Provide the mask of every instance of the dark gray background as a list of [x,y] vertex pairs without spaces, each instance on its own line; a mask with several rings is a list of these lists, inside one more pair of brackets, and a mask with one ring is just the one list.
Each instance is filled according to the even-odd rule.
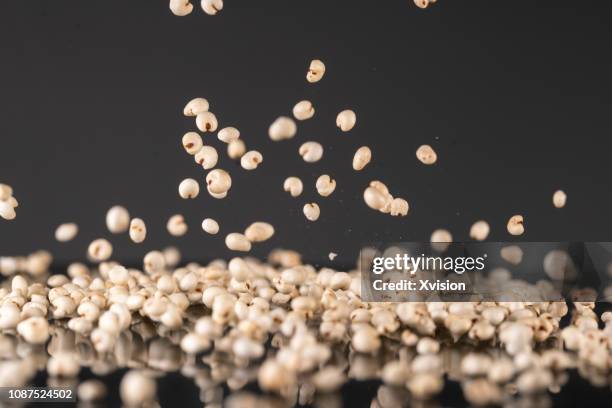
[[[611,9],[603,1],[441,1],[423,12],[409,0],[361,1],[351,0],[271,1],[227,0],[223,11],[215,17],[206,16],[198,6],[189,17],[171,16],[166,0],[94,1],[4,1],[0,5],[0,181],[13,185],[20,204],[15,222],[0,222],[0,255],[24,254],[42,247],[51,250],[61,259],[83,259],[88,241],[107,236],[103,215],[112,204],[123,204],[148,223],[149,237],[141,247],[130,243],[127,236],[112,237],[117,259],[137,259],[147,250],[177,244],[189,259],[231,255],[224,249],[223,236],[207,237],[198,226],[205,216],[219,219],[223,233],[240,230],[254,220],[270,220],[277,228],[275,239],[256,247],[253,253],[263,257],[274,246],[298,249],[310,260],[325,262],[329,251],[339,252],[338,263],[352,263],[361,244],[369,241],[426,240],[434,228],[449,227],[457,240],[466,240],[470,224],[481,217],[491,222],[491,240],[510,240],[504,228],[509,215],[523,213],[527,232],[521,239],[547,241],[610,240],[611,202],[609,151],[607,141],[610,137]],[[195,128],[193,120],[181,116],[185,101],[197,96],[207,97],[222,126],[238,126],[247,145],[264,153],[264,163],[256,172],[246,172],[222,155],[220,167],[230,170],[235,182],[227,200],[215,200],[205,193],[189,203],[178,198],[177,185],[186,176],[203,180],[204,173],[180,147],[181,134]],[[382,179],[412,206],[408,218],[393,218],[367,209],[360,195],[370,179]],[[267,138],[267,127],[278,114],[290,114],[293,104],[302,99],[312,99],[317,111],[314,119],[300,124],[296,139],[275,144]],[[322,163],[304,164],[296,150],[305,140],[318,140],[327,147]],[[54,242],[53,231],[60,222],[76,221],[82,229],[78,239],[65,245]],[[170,214],[184,213],[192,229],[186,237],[169,237],[164,226]],[[374,161],[363,173],[351,170],[352,152],[364,143],[373,147]],[[329,199],[317,197],[313,184],[318,174],[330,173],[338,180],[338,189]],[[335,129],[335,115],[347,106],[357,111],[358,125],[347,135]],[[439,152],[439,164],[429,168],[418,163],[413,152],[420,144],[429,143]],[[282,181],[289,175],[300,175],[306,183],[306,194],[295,200],[282,191]],[[309,85],[303,76],[312,57],[324,60],[328,70],[320,83]],[[306,222],[300,210],[305,201],[319,201],[323,215],[317,223]],[[569,195],[567,208],[558,211],[551,206],[551,194],[562,187]],[[224,151],[225,146],[210,135],[204,139]]]

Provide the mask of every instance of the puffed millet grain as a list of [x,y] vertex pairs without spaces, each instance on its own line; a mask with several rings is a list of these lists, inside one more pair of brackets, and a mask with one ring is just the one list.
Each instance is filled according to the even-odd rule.
[[[28,292],[28,282],[24,277],[20,275],[15,275],[11,281],[11,290],[16,293],[20,293],[21,295],[26,296]],[[61,285],[67,281],[63,275],[52,275],[55,276],[62,276],[62,280]]]
[[10,201],[0,201],[0,217],[8,221],[14,220],[16,218],[16,214],[15,207],[8,202]]
[[130,295],[127,297],[125,305],[131,312],[135,311],[140,310],[142,309],[145,302],[145,299],[143,295],[137,294],[135,295]]
[[104,311],[101,315],[98,321],[98,328],[110,334],[117,335],[120,331],[119,319],[118,315],[110,311]]
[[90,335],[91,341],[94,347],[98,352],[102,353],[107,352],[112,350],[115,345],[116,341],[116,333],[110,333],[107,331],[99,328],[95,328]]
[[315,113],[315,110],[311,102],[307,100],[302,100],[296,104],[293,108],[293,114],[296,119],[301,121],[309,119],[313,117]]
[[301,180],[297,177],[289,177],[284,181],[283,188],[285,192],[289,192],[292,197],[297,197],[302,194],[303,190],[303,184]]
[[244,259],[236,257],[231,259],[228,265],[228,268],[232,278],[239,282],[243,282],[246,281],[251,273],[251,269]]
[[59,225],[55,231],[55,239],[60,242],[66,242],[70,241],[76,237],[78,233],[78,225],[74,223],[65,223],[60,225]]
[[288,392],[294,386],[296,381],[295,374],[289,370],[282,364],[272,359],[268,359],[259,367],[258,374],[258,383],[260,388],[265,391],[274,391],[282,394]]
[[74,317],[68,321],[68,328],[74,332],[82,335],[86,335],[90,333],[93,329],[93,324],[88,320],[83,317]]
[[576,351],[580,349],[581,345],[584,341],[584,336],[580,329],[574,326],[568,326],[561,331],[561,338],[564,344],[567,349],[572,351]]
[[129,233],[130,239],[135,243],[142,243],[146,238],[147,231],[145,222],[139,218],[135,218],[130,222]]
[[319,176],[316,182],[316,188],[319,194],[324,197],[327,197],[333,193],[336,187],[336,181],[326,174]]
[[437,154],[430,145],[421,145],[416,152],[416,156],[419,161],[426,165],[432,165],[436,163],[437,159]]
[[105,384],[99,380],[91,379],[92,380],[87,380],[79,384],[77,392],[78,398],[81,401],[87,402],[103,400],[106,397],[107,391]]
[[180,197],[184,199],[192,199],[196,198],[199,194],[200,188],[198,183],[195,179],[187,178],[182,181],[179,185],[179,189],[178,189]]
[[513,265],[517,265],[521,263],[523,256],[523,251],[519,246],[513,245],[503,247],[500,251],[501,258]]
[[352,166],[354,170],[359,171],[363,170],[371,161],[372,155],[371,149],[367,146],[361,146],[355,153],[353,159]]
[[356,115],[354,111],[350,110],[344,110],[338,114],[336,120],[336,126],[342,130],[343,132],[347,132],[351,130],[355,126],[356,122]]
[[126,268],[120,265],[116,265],[111,268],[108,272],[108,277],[111,282],[116,285],[122,286],[126,286],[128,282],[129,277],[129,273]]
[[426,9],[429,5],[431,1],[429,0],[413,0],[415,5],[419,8],[424,9]]
[[[218,286],[210,286],[203,291],[202,296],[202,303],[211,310],[214,301],[216,297],[226,292],[225,288]],[[205,318],[201,318],[196,326],[196,332],[200,334],[206,334],[199,330],[198,331],[198,326],[201,322],[205,322],[207,326],[208,324],[212,322]]]
[[290,268],[282,271],[281,278],[282,282],[291,285],[299,285],[303,284],[306,277],[303,270],[299,268]]
[[567,197],[566,193],[562,190],[557,190],[553,195],[552,201],[555,208],[562,208],[566,205]]
[[257,342],[246,337],[240,337],[233,342],[232,349],[233,353],[238,357],[243,359],[250,360],[259,358],[264,355],[265,350],[264,346],[258,342]]
[[185,292],[190,292],[197,288],[198,282],[198,278],[196,274],[192,272],[188,272],[188,273],[181,277],[178,283],[179,289]]
[[436,251],[443,252],[448,248],[449,244],[453,242],[453,238],[451,233],[447,230],[443,229],[437,229],[432,232],[432,234],[430,238],[430,242],[432,246]]
[[223,9],[223,0],[201,0],[201,7],[206,14],[211,15],[215,15],[220,11]]
[[553,378],[551,372],[545,369],[539,368],[532,368],[520,374],[516,381],[516,385],[519,392],[526,394],[536,394],[545,390],[552,385]]
[[210,194],[222,194],[227,193],[230,189],[232,184],[232,180],[230,174],[224,170],[220,169],[216,169],[209,172],[206,177],[207,188]]
[[194,132],[187,132],[182,138],[182,145],[185,151],[190,155],[194,155],[203,147],[203,142],[201,137],[198,133]]
[[350,274],[349,276],[346,272],[335,272],[331,277],[329,284],[329,286],[332,290],[336,290],[340,289],[345,290],[349,289],[351,282]]
[[47,363],[47,372],[53,377],[62,377],[69,378],[76,377],[80,370],[80,365],[78,360],[74,353],[66,351],[60,351],[51,356]]
[[406,384],[412,396],[418,400],[426,400],[442,391],[444,384],[443,379],[440,375],[432,373],[420,373],[411,377]]
[[506,317],[507,313],[506,309],[502,307],[489,307],[482,310],[481,314],[484,320],[495,326],[497,326],[503,322]]
[[301,156],[305,162],[312,163],[319,161],[322,158],[324,150],[322,145],[320,143],[312,141],[308,141],[301,145],[298,151]]
[[483,341],[490,340],[495,334],[495,328],[489,321],[485,320],[481,320],[473,324],[473,325],[468,334],[469,338],[479,341]]
[[77,308],[77,314],[83,317],[87,320],[91,322],[96,322],[100,314],[100,310],[99,306],[94,303],[90,301],[83,301]]
[[44,344],[50,336],[48,320],[42,317],[31,317],[22,321],[17,326],[17,333],[27,342],[31,344]]
[[240,138],[240,132],[237,128],[233,127],[226,127],[218,131],[217,136],[219,140],[223,142],[228,144]]
[[[183,113],[186,116],[190,117],[194,117],[201,113],[209,111],[209,102],[204,98],[197,97],[193,99],[188,102],[184,108]],[[184,2],[186,0],[178,0]]]
[[285,116],[281,116],[274,121],[270,126],[268,132],[270,139],[274,141],[279,141],[293,138],[297,131],[297,126],[294,120],[290,118]]
[[488,371],[487,376],[489,380],[495,383],[505,383],[511,380],[514,374],[515,370],[511,360],[504,358],[494,361]]
[[14,196],[12,196],[7,199],[9,200],[6,200],[7,203],[14,208],[16,208],[20,205],[19,204],[17,200]]
[[364,196],[364,201],[370,208],[375,210],[379,210],[383,209],[387,202],[387,196],[378,189],[374,187],[367,187],[364,191],[363,198]]
[[196,125],[198,129],[202,132],[212,132],[216,131],[218,126],[218,122],[216,116],[211,112],[205,111],[197,114],[196,119]]
[[144,406],[148,405],[155,400],[156,388],[155,380],[148,375],[141,371],[132,370],[125,374],[120,384],[120,393],[121,399],[125,405],[129,407]]
[[381,346],[381,343],[378,332],[370,326],[364,326],[359,328],[353,333],[351,341],[352,346],[355,351],[368,354],[376,352]]
[[203,220],[202,224],[202,228],[205,232],[209,234],[214,235],[218,233],[220,228],[218,223],[215,219],[207,218]]
[[463,385],[463,392],[466,399],[468,401],[475,406],[485,406],[498,405],[502,397],[501,389],[496,385],[482,378],[467,381]]
[[261,153],[253,150],[246,153],[242,156],[240,161],[241,163],[241,167],[246,170],[253,170],[257,168],[263,161],[263,157]]
[[330,393],[339,390],[342,386],[347,380],[342,368],[332,366],[328,366],[317,371],[313,377],[313,382],[318,392],[326,393]]
[[422,354],[433,354],[437,353],[440,349],[440,343],[436,340],[432,338],[428,337],[422,337],[418,342],[416,347],[417,353]]
[[22,320],[21,311],[17,305],[9,302],[5,304],[0,307],[0,330],[10,330],[15,328],[19,323]]
[[107,260],[111,257],[113,252],[113,248],[111,244],[108,240],[104,239],[96,239],[89,244],[88,250],[88,254],[90,258],[94,261],[98,262],[102,262]]
[[227,197],[227,192],[219,193],[215,193],[211,192],[208,188],[209,195],[214,198],[217,199],[223,199]]
[[217,165],[218,161],[218,152],[214,147],[210,146],[202,146],[198,152],[194,155],[194,159],[196,163],[203,167],[203,169],[208,170],[213,168]]
[[320,216],[320,209],[317,203],[307,203],[309,204],[305,204],[303,208],[303,212],[307,220],[313,222],[318,220]]
[[180,214],[177,214],[170,217],[167,223],[167,231],[173,236],[178,237],[182,236],[186,234],[188,230],[188,226],[185,221],[184,216]]
[[247,252],[251,250],[251,243],[244,234],[237,233],[231,233],[226,236],[225,241],[227,248],[231,250],[236,251]]
[[[170,0],[169,7],[172,13],[177,16],[185,16],[189,14],[193,11],[193,5],[187,0]],[[191,115],[186,115],[189,116]]]
[[8,221],[14,220],[16,217],[16,213],[15,208],[18,207],[18,203],[16,199],[13,195],[13,190],[11,186],[4,184],[0,184],[0,217]]
[[237,160],[239,159],[245,154],[246,150],[246,146],[244,142],[240,139],[238,139],[230,142],[227,147],[227,154],[229,158],[233,160]]
[[269,239],[274,235],[275,231],[274,227],[270,224],[265,222],[254,222],[248,227],[246,229],[244,234],[250,242],[261,242],[265,241]]
[[369,186],[374,188],[376,189],[386,196],[389,196],[390,194],[388,187],[382,182],[378,180],[374,180],[369,183]]
[[533,329],[530,327],[517,322],[513,322],[501,327],[499,334],[499,339],[504,344],[506,353],[514,356],[522,352],[527,351],[531,348],[533,337]]
[[466,375],[471,376],[485,375],[490,368],[492,361],[489,355],[472,352],[464,356],[461,362],[460,367],[462,373]]
[[490,230],[489,224],[483,220],[479,220],[471,226],[469,234],[470,238],[479,241],[484,241],[488,237]]
[[149,251],[143,259],[143,265],[145,272],[150,273],[148,274],[159,272],[164,270],[166,266],[165,262],[165,258],[160,251]]
[[109,231],[114,234],[118,234],[126,232],[128,230],[130,223],[130,215],[127,209],[121,206],[114,206],[109,209],[106,215],[106,225]]
[[8,185],[0,183],[0,201],[6,201],[11,197],[13,196],[13,188]]
[[190,354],[196,354],[201,352],[209,348],[211,344],[209,339],[203,336],[193,333],[189,333],[183,337],[180,343],[181,348],[185,353]]
[[310,62],[309,68],[306,77],[307,81],[311,83],[315,83],[319,81],[323,78],[326,69],[324,64],[321,60],[315,59]]
[[76,305],[74,301],[71,297],[67,296],[60,296],[55,298],[52,304],[54,307],[53,313],[53,317],[57,319],[65,318],[74,313],[76,309]]
[[401,198],[394,198],[390,205],[390,212],[389,212],[391,216],[406,216],[408,213],[409,209],[409,205],[407,201]]
[[177,285],[173,277],[169,275],[161,275],[157,282],[157,290],[166,295],[170,295],[177,291]]
[[513,215],[509,220],[507,224],[507,230],[510,234],[515,236],[522,235],[524,232],[524,220],[522,215]]
[[31,276],[39,276],[47,272],[52,260],[51,254],[45,251],[38,251],[27,256],[26,263],[24,268]]

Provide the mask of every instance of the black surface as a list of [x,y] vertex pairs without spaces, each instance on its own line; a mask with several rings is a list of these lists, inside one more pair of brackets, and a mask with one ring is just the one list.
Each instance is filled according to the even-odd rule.
[[[609,407],[610,401],[610,388],[591,385],[574,371],[572,371],[568,382],[558,394],[552,394],[536,396],[532,399],[541,403],[530,406],[553,406],[559,408],[584,407]],[[177,373],[170,373],[157,381],[159,402],[162,407],[181,406],[199,406],[203,403],[199,399],[200,391],[191,379],[184,377]],[[378,381],[357,381],[351,380],[342,389],[339,399],[344,407],[370,407],[372,400],[376,398],[378,389],[382,384]],[[459,382],[446,381],[444,392],[432,401],[421,402],[421,406],[428,407],[462,408],[471,406],[464,399]],[[94,375],[88,370],[83,370],[80,376],[81,381],[92,378],[99,378],[108,386],[109,392],[106,398],[92,406],[98,407],[109,406],[120,406],[119,385],[122,377],[128,370],[122,369],[101,378]],[[40,375],[36,379],[34,386],[46,386],[46,379],[44,375]],[[256,384],[249,384],[246,388],[253,392],[258,392]],[[49,407],[56,406],[62,406],[62,404],[44,404]],[[226,397],[229,391],[224,387]],[[411,401],[417,406],[419,401]],[[30,404],[30,406],[40,406],[40,404]]]

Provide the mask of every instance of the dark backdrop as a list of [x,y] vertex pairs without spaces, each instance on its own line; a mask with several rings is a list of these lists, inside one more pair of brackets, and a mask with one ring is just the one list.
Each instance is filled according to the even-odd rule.
[[[167,0],[95,1],[27,1],[0,2],[0,181],[13,185],[20,204],[15,222],[0,222],[0,255],[21,254],[41,248],[52,250],[60,259],[83,259],[88,241],[109,236],[103,224],[106,209],[121,203],[148,223],[149,237],[141,247],[130,243],[127,236],[112,237],[118,259],[137,259],[147,250],[177,244],[190,259],[228,256],[222,237],[205,236],[199,225],[204,216],[218,219],[224,233],[243,229],[250,221],[267,220],[276,225],[277,235],[268,243],[257,246],[253,253],[261,257],[276,245],[300,250],[310,260],[325,261],[330,250],[340,254],[338,262],[351,263],[360,244],[373,240],[424,240],[435,227],[448,227],[458,240],[467,239],[470,223],[484,217],[492,226],[491,240],[509,240],[504,225],[511,214],[525,214],[527,240],[610,240],[610,138],[611,7],[604,1],[440,1],[428,10],[418,10],[410,0],[362,1],[351,0],[271,1],[227,0],[223,11],[215,17],[206,16],[198,6],[190,16],[179,18],[169,13]],[[203,180],[204,173],[181,148],[181,134],[195,128],[193,120],[182,117],[183,103],[196,96],[207,97],[222,126],[237,126],[248,146],[264,153],[264,164],[255,172],[244,171],[222,154],[220,166],[231,171],[235,183],[227,200],[215,200],[205,193],[189,203],[178,198],[177,185],[186,176]],[[370,179],[383,179],[397,196],[405,197],[411,204],[409,217],[397,219],[367,210],[360,195]],[[267,127],[279,114],[290,114],[293,104],[302,99],[312,99],[317,111],[313,119],[300,124],[296,139],[275,144],[267,138]],[[322,163],[304,164],[296,150],[305,140],[318,140],[327,147]],[[78,239],[65,245],[54,242],[53,231],[60,222],[76,221],[82,229]],[[181,212],[192,228],[186,237],[171,238],[164,229],[168,216]],[[338,189],[330,198],[318,198],[313,186],[315,178],[326,171],[338,180]],[[351,171],[353,150],[364,144],[372,146],[374,160],[361,174]],[[335,114],[348,106],[357,112],[358,124],[352,132],[342,135],[335,127]],[[283,179],[291,174],[304,177],[306,194],[295,200],[282,191]],[[440,163],[429,168],[416,161],[413,151],[425,142],[437,149]],[[310,85],[304,77],[310,59],[320,58],[328,65],[324,80]],[[321,206],[321,219],[315,223],[306,222],[300,210],[305,201],[317,200]],[[558,211],[551,206],[551,194],[562,187],[569,195],[567,208]],[[226,149],[215,137],[206,137],[217,148]]]

